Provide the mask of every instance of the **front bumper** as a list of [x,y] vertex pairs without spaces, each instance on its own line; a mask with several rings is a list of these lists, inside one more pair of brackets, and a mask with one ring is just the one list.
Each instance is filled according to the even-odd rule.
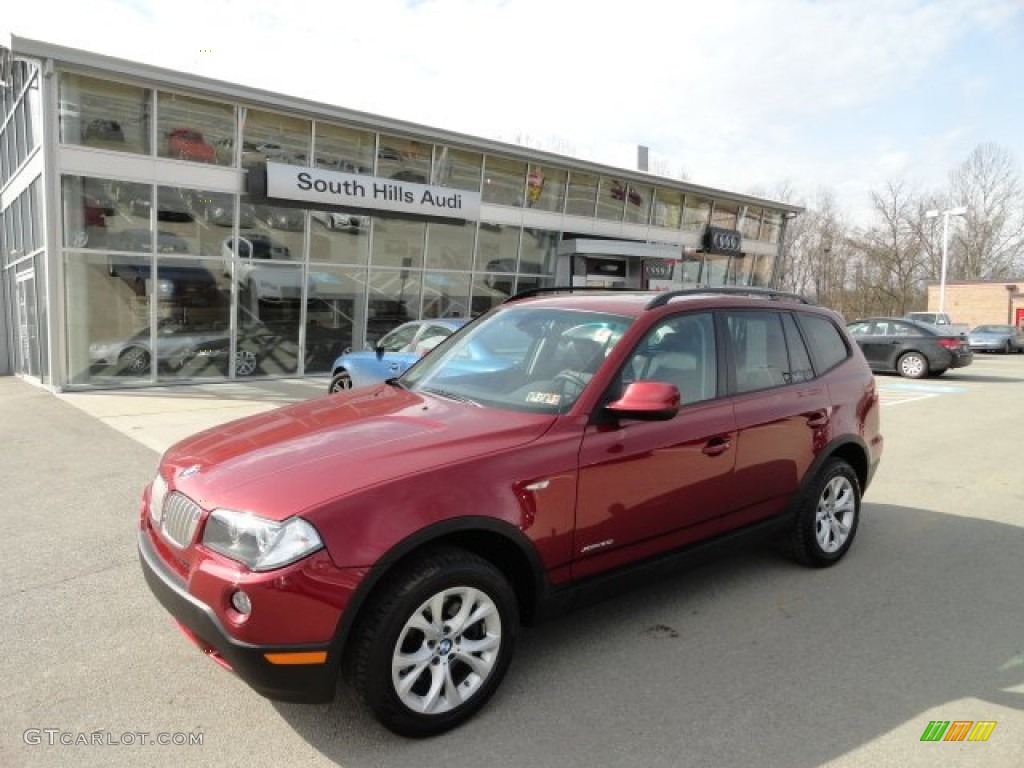
[[[275,646],[257,645],[241,642],[230,636],[213,610],[188,592],[180,578],[163,563],[153,546],[146,531],[139,532],[139,556],[145,579],[156,598],[175,619],[184,632],[202,651],[233,672],[260,694],[272,699],[308,703],[326,703],[334,700],[339,670],[340,653],[329,643]],[[298,658],[295,653],[326,654],[324,663],[273,663],[267,658]]]

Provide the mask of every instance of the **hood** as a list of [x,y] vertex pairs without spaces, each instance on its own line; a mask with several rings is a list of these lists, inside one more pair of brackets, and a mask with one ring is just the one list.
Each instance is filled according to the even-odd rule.
[[162,472],[172,485],[208,509],[220,507],[252,512],[279,521],[328,501],[396,478],[436,468],[533,441],[546,431],[554,419],[550,414],[536,414],[490,409],[410,392],[394,386],[383,385],[347,393],[328,395],[233,422],[194,435],[169,448],[161,462]]

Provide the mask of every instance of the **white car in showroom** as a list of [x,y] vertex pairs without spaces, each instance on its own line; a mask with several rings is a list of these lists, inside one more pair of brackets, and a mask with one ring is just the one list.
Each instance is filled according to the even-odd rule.
[[[290,248],[261,233],[247,232],[239,235],[237,240],[233,237],[226,238],[222,245],[222,254],[225,259],[225,275],[230,275],[232,257],[237,254],[238,258],[235,278],[241,290],[248,290],[257,300],[268,301],[301,300],[302,271],[301,264],[291,261]],[[308,295],[312,296],[316,289],[311,280]]]

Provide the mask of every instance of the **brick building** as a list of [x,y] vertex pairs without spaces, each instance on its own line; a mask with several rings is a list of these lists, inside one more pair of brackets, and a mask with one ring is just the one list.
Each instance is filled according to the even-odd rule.
[[[954,322],[967,324],[973,327],[983,324],[998,324],[1011,323],[1020,327],[1024,326],[1024,277],[1016,279],[997,281],[955,281],[946,283],[944,311],[948,313]],[[928,311],[939,311],[940,301],[940,284],[928,285]]]

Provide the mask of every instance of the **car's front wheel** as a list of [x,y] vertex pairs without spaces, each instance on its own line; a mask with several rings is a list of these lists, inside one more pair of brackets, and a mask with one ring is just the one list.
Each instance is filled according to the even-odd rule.
[[823,467],[805,491],[800,501],[790,543],[793,556],[803,564],[816,567],[830,566],[843,557],[849,549],[854,539],[859,522],[861,501],[860,484],[857,475],[848,463],[840,459],[831,459]]
[[379,721],[393,732],[409,737],[427,737],[454,728],[472,717],[496,691],[511,661],[519,623],[517,600],[506,578],[488,561],[458,548],[444,548],[422,555],[392,575],[364,615],[354,641],[351,670],[352,683],[358,696],[370,707]]
[[148,351],[140,347],[129,347],[122,352],[119,357],[121,368],[124,372],[134,375],[140,375],[148,372],[150,364],[150,355]]
[[927,376],[929,371],[928,361],[923,355],[917,352],[908,352],[899,358],[897,365],[897,369],[900,375],[909,378],[919,379]]
[[332,377],[329,387],[329,394],[332,394],[353,389],[353,382],[349,372],[342,370]]

